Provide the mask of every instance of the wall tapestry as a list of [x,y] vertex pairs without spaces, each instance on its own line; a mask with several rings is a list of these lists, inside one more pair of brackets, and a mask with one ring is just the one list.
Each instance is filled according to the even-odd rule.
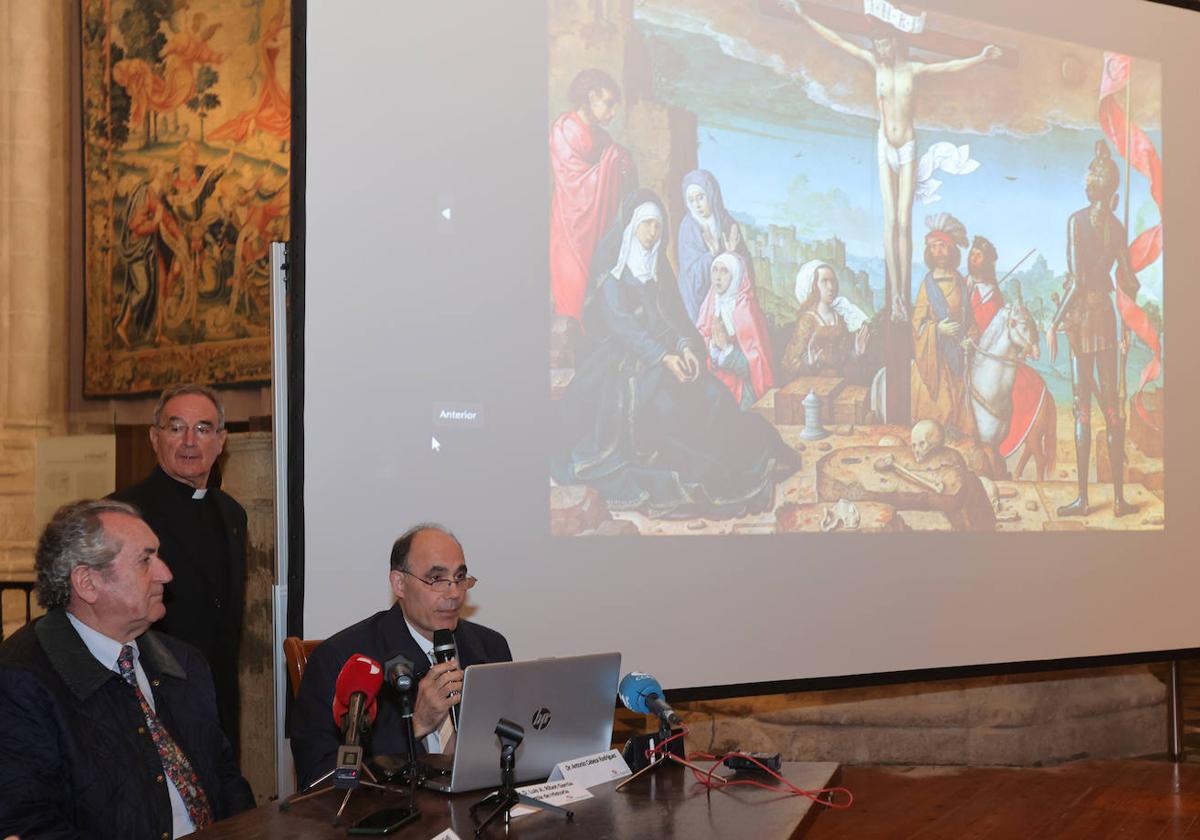
[[84,0],[82,15],[83,152],[85,219],[85,395],[106,396],[153,392],[180,381],[194,380],[214,384],[263,382],[270,378],[269,243],[289,236],[290,66],[290,6],[287,0]]

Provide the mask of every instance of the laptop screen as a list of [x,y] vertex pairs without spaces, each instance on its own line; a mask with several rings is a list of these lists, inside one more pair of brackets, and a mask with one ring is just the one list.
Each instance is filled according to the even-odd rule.
[[621,655],[615,652],[577,656],[474,665],[466,668],[452,776],[449,786],[433,785],[454,792],[500,785],[500,739],[494,732],[501,717],[524,727],[524,737],[516,752],[516,781],[544,779],[559,762],[610,749]]

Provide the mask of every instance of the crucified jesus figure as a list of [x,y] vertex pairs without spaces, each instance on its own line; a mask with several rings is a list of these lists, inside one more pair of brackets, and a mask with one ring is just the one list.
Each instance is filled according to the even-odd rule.
[[814,30],[820,37],[870,66],[875,74],[875,94],[880,116],[877,147],[879,175],[883,209],[884,247],[891,318],[896,321],[908,320],[908,298],[911,287],[912,243],[911,221],[917,170],[915,127],[913,122],[914,80],[919,75],[957,72],[1000,57],[1001,49],[989,44],[976,55],[968,58],[929,63],[908,60],[906,46],[897,32],[878,20],[879,33],[873,40],[872,51],[859,47],[810,17],[795,0],[780,0]]

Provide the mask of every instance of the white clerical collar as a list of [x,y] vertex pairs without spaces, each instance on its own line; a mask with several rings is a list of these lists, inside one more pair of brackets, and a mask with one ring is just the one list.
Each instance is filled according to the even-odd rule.
[[191,496],[192,500],[199,500],[204,499],[207,493],[207,486],[202,488],[195,488]]
[[[118,673],[117,661],[124,644],[105,635],[80,620],[72,612],[67,611],[67,618],[95,659],[106,668]],[[135,661],[138,657],[139,652],[136,640],[128,643],[133,649]]]
[[410,633],[417,644],[422,650],[428,659],[432,662],[433,658],[433,650],[434,646],[433,641],[425,637],[405,616],[405,622]]

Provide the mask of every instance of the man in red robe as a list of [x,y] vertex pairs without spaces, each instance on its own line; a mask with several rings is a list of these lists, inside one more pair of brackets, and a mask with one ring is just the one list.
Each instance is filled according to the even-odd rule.
[[549,263],[554,312],[580,321],[589,277],[589,267],[596,244],[615,216],[622,197],[636,185],[636,169],[628,150],[613,141],[604,128],[615,116],[621,89],[607,72],[590,68],[579,73],[570,85],[569,95],[574,108],[558,117],[551,128],[549,146],[554,181],[549,238]]
[[[983,236],[975,236],[968,257],[970,303],[978,331],[981,336],[1005,302],[997,283],[995,266],[998,255],[993,244]],[[1007,435],[998,448],[1001,456],[1007,458],[1024,442],[1032,427],[1044,400],[1050,398],[1043,379],[1028,365],[1018,362],[1012,392],[1012,414]]]

